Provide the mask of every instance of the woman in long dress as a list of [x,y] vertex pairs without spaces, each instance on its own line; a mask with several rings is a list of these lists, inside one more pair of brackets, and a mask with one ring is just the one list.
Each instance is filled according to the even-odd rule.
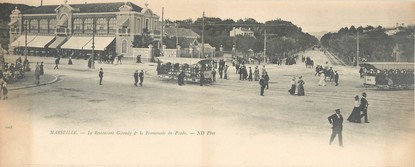
[[292,95],[296,94],[295,93],[296,87],[295,77],[294,76],[291,82],[291,89],[288,90],[288,92]]
[[359,96],[356,95],[355,97],[354,106],[352,113],[350,115],[347,120],[351,122],[360,123],[361,123],[361,118],[360,111],[361,111],[359,106],[360,106]]
[[319,86],[326,86],[325,79],[325,75],[323,71],[320,71],[320,77]]
[[305,82],[302,80],[302,76],[300,76],[298,82],[298,89],[297,87],[298,90],[297,95],[300,96],[304,96],[305,94],[304,90],[304,86]]

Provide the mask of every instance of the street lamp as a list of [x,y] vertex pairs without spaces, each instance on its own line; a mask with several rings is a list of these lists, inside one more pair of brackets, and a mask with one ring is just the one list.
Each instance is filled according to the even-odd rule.
[[95,55],[94,51],[95,45],[94,46],[95,42],[94,40],[95,34],[96,25],[96,21],[97,20],[93,19],[93,27],[92,34],[93,32],[92,36],[93,34],[92,39],[92,48],[91,46],[92,50],[92,53],[91,60],[92,58],[91,63],[91,68],[94,69],[95,69],[94,62],[95,64]]
[[28,21],[26,20],[24,21],[25,35],[25,47],[24,54],[26,60],[27,58],[28,51],[27,48],[27,25]]

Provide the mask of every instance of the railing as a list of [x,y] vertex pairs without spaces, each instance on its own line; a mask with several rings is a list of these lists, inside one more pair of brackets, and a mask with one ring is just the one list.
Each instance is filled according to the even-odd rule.
[[15,34],[19,33],[19,28],[10,28],[10,33]]
[[65,28],[56,28],[55,31],[56,34],[62,34],[66,35],[69,34],[69,29]]
[[123,29],[118,29],[118,34],[121,35],[123,34],[128,35],[130,33],[130,29],[121,28]]

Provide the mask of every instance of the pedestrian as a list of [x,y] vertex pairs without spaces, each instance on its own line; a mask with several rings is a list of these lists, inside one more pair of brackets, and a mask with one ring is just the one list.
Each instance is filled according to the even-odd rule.
[[296,88],[296,84],[295,77],[293,77],[290,83],[291,83],[290,89],[287,91],[292,95],[296,94],[295,93]]
[[72,65],[73,64],[72,60],[72,56],[69,56],[68,65]]
[[362,66],[359,70],[360,78],[364,78],[364,71],[365,71],[363,67]]
[[255,81],[259,81],[260,78],[258,66],[256,66],[255,69],[254,73],[255,77],[254,75]]
[[262,76],[260,80],[259,79],[260,89],[260,96],[264,96],[264,92],[265,86],[266,86],[264,77]]
[[224,74],[224,79],[228,79],[227,80],[229,79],[227,73],[228,75],[228,70],[229,66],[227,65],[225,65]]
[[39,73],[40,71],[40,75],[44,75],[44,66],[42,61],[39,66],[40,70]]
[[134,73],[134,77],[135,83],[133,84],[137,87],[138,80],[139,78],[139,74],[137,69],[136,72]]
[[239,74],[239,80],[243,80],[243,66],[241,66],[240,65],[239,72],[236,73]]
[[361,117],[365,117],[365,123],[369,123],[368,118],[367,112],[368,106],[369,105],[367,99],[366,100],[367,95],[364,91],[362,94],[362,98],[360,100],[360,105],[359,107],[363,114],[362,113]]
[[270,79],[268,74],[265,70],[264,74],[265,73],[264,77],[266,88],[267,89],[269,89],[269,81]]
[[141,84],[143,84],[144,78],[144,73],[142,69],[141,72],[139,74],[140,82],[140,86],[144,86]]
[[252,70],[250,66],[249,69],[248,81],[253,81],[252,74]]
[[123,56],[124,55],[119,55],[118,57],[118,61],[117,64],[119,61],[119,64],[122,64],[121,60]]
[[205,71],[200,71],[200,86],[203,86],[203,83],[205,79],[204,72]]
[[240,69],[240,64],[238,63],[237,62],[235,66],[236,72],[237,75]]
[[104,73],[102,68],[100,68],[99,75],[100,80],[99,84],[102,85],[102,81]]
[[339,77],[339,73],[338,75],[337,70],[336,72],[335,70],[334,75],[335,86],[338,86]]
[[355,96],[354,107],[351,114],[350,115],[347,120],[350,122],[361,123],[361,114],[359,97],[358,95]]
[[36,85],[39,85],[40,83],[40,67],[41,66],[37,65],[35,71],[35,75]]
[[212,71],[213,82],[217,81],[216,80],[216,71],[214,67]]
[[219,66],[219,73],[220,79],[222,79],[223,73],[223,68],[225,67],[221,66],[221,63]]
[[264,64],[261,72],[262,77],[264,74],[265,76],[266,69]]
[[25,58],[25,60],[23,62],[23,68],[25,72],[30,71],[29,64],[29,62],[27,58]]
[[58,56],[56,60],[55,61],[55,65],[54,69],[59,69],[58,65],[59,66],[60,57]]
[[297,90],[298,88],[297,95],[300,96],[305,96],[304,86],[305,82],[302,80],[302,76],[300,76],[297,82],[298,82],[298,86]]
[[3,84],[5,83],[5,79],[4,81],[3,77],[0,76],[0,98],[1,100],[1,96],[3,89]]
[[332,143],[336,136],[337,134],[338,136],[339,142],[339,146],[343,147],[342,135],[343,125],[343,118],[341,114],[340,113],[340,109],[336,109],[335,111],[336,113],[328,117],[328,120],[331,125],[332,123],[332,133],[330,139],[330,144]]
[[320,77],[319,86],[326,86],[325,77],[325,75],[323,71],[320,71]]
[[88,68],[91,69],[92,65],[92,58],[89,58],[88,61]]
[[180,86],[184,85],[184,79],[185,75],[183,71],[178,75],[178,85]]
[[5,81],[3,81],[2,88],[3,100],[4,100],[8,98],[8,93],[7,82]]

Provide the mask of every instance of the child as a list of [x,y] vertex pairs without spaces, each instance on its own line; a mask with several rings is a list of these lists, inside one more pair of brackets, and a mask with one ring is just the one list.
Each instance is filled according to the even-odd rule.
[[3,83],[3,90],[2,88],[3,96],[3,100],[7,99],[8,98],[7,95],[8,94],[7,83],[5,80]]

